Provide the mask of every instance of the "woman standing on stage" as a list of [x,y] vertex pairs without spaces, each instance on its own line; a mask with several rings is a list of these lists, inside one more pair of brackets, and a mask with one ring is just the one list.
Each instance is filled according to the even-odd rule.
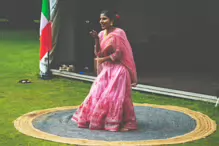
[[132,86],[137,86],[137,77],[136,68],[133,56],[132,49],[128,40],[125,32],[121,28],[115,27],[115,24],[119,17],[119,16],[110,11],[106,10],[101,12],[100,17],[100,23],[102,30],[98,35],[96,31],[89,32],[95,41],[95,50],[97,65],[97,69],[98,75],[92,86],[90,91],[86,98],[82,104],[73,115],[72,120],[77,122],[79,128],[89,128],[95,130],[122,131],[137,130],[137,123],[131,96]]

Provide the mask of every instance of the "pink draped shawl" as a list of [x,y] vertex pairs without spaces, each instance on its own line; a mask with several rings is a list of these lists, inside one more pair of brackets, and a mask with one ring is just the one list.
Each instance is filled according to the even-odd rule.
[[[101,31],[99,34],[100,42],[100,48],[101,48],[100,52],[97,52],[97,57],[98,56],[99,56],[98,54],[108,54],[110,48],[113,48],[113,51],[111,55],[110,56],[113,62],[114,61],[118,61],[125,66],[128,70],[129,71],[132,83],[136,83],[137,85],[137,77],[136,66],[134,60],[132,49],[132,48],[127,38],[126,34],[123,30],[119,28],[116,28],[105,37],[104,36],[105,31]],[[112,47],[109,47],[110,46]]]

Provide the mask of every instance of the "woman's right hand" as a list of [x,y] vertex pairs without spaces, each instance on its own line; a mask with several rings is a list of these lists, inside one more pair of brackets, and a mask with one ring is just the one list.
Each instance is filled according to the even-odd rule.
[[94,30],[93,29],[90,33],[91,36],[95,39],[99,39],[98,33]]

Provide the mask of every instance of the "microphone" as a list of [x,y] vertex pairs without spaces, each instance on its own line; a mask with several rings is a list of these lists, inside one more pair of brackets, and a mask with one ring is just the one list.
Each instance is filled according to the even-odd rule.
[[95,30],[94,29],[94,27],[92,22],[88,20],[86,20],[85,23],[89,31]]
[[88,20],[86,20],[85,23],[88,24],[91,22]]

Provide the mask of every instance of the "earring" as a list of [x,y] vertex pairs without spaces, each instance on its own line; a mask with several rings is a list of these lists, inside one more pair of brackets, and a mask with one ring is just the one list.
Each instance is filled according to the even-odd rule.
[[109,24],[112,26],[113,26],[113,23]]

